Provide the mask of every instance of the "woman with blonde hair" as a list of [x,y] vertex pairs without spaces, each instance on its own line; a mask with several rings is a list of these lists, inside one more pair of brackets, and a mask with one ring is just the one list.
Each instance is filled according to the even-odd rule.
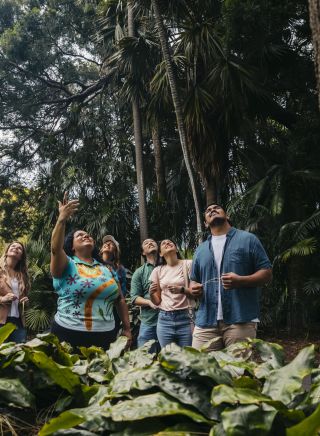
[[6,248],[0,259],[0,327],[9,322],[14,324],[18,327],[9,337],[7,340],[20,343],[26,341],[26,334],[24,314],[24,305],[29,301],[28,294],[30,287],[29,277],[27,268],[26,253],[24,245],[18,241],[12,241]]

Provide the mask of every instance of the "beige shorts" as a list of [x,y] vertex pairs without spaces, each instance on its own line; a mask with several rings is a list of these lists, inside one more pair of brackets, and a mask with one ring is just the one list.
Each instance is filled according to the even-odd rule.
[[218,327],[202,328],[195,326],[193,333],[192,347],[199,349],[207,344],[210,340],[216,339],[210,343],[206,349],[208,351],[215,351],[220,350],[236,342],[244,341],[248,338],[256,338],[257,324],[258,323],[254,322],[231,324],[226,324],[222,321],[218,321]]

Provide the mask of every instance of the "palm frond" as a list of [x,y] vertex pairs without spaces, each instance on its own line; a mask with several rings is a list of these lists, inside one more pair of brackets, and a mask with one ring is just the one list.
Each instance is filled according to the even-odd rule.
[[317,244],[317,240],[314,238],[308,238],[301,241],[300,241],[285,251],[281,254],[281,261],[285,263],[291,258],[295,256],[300,256],[302,257],[311,255],[315,253],[316,252]]
[[312,277],[306,281],[303,287],[304,292],[308,295],[320,295],[320,277]]
[[45,309],[38,307],[34,307],[27,310],[25,315],[26,319],[26,324],[27,328],[34,332],[42,332],[47,329],[50,325],[52,318]]
[[296,239],[300,239],[305,238],[314,232],[320,229],[320,211],[317,211],[307,219],[301,223],[299,227],[296,232]]

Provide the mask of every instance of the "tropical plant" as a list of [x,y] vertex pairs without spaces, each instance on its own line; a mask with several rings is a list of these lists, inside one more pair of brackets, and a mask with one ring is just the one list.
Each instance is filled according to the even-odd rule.
[[[154,434],[173,433],[186,434],[255,435],[286,434],[290,435],[315,434],[319,429],[319,368],[314,367],[315,349],[313,345],[305,348],[288,364],[284,364],[284,353],[281,346],[259,340],[235,344],[222,351],[208,353],[204,350],[198,351],[189,347],[181,348],[173,344],[164,348],[157,357],[147,352],[153,341],[135,351],[125,352],[126,338],[119,338],[106,353],[98,347],[80,348],[78,354],[72,354],[67,344],[61,344],[53,334],[43,334],[25,344],[3,343],[0,347],[0,402],[4,403],[8,413],[2,425],[19,432],[23,427],[25,436],[39,430],[39,436],[54,434],[92,435],[105,433],[113,435],[122,434]],[[1,343],[5,340],[15,327],[9,323],[0,330]]]
[[40,239],[37,241],[33,240],[29,241],[26,247],[28,258],[28,264],[31,281],[31,289],[29,293],[29,304],[26,308],[25,316],[26,318],[26,326],[28,329],[29,333],[41,333],[47,330],[51,324],[56,307],[56,299],[54,295],[52,284],[52,279],[50,275],[50,250],[46,243]]

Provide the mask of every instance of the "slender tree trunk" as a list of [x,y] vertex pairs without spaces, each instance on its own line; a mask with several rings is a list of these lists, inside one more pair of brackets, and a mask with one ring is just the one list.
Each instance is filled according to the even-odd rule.
[[206,197],[206,205],[208,205],[217,202],[217,197],[216,186],[214,178],[212,178],[211,177],[210,182],[207,178],[205,183]]
[[[146,199],[143,164],[143,145],[141,121],[141,113],[138,100],[134,99],[132,103],[133,124],[134,130],[135,152],[136,162],[137,184],[138,193],[139,211],[140,233],[140,238],[141,242],[148,237],[148,229],[147,216]],[[130,37],[134,37],[135,33],[133,9],[132,0],[129,0],[127,4],[128,18],[128,34]]]
[[172,98],[175,110],[180,141],[184,159],[189,178],[195,207],[197,227],[199,238],[202,231],[202,224],[199,199],[197,193],[195,182],[195,178],[193,172],[187,146],[187,139],[183,116],[182,105],[180,99],[172,61],[169,48],[167,33],[162,20],[158,0],[152,0],[152,4],[159,36],[162,52],[166,67],[166,71],[168,75]]
[[309,5],[310,25],[312,33],[315,61],[315,70],[317,83],[318,93],[318,105],[320,110],[320,0],[309,0]]
[[158,200],[166,201],[166,187],[164,167],[163,162],[162,155],[162,151],[160,137],[158,124],[152,128],[152,138],[154,146],[155,166]]

